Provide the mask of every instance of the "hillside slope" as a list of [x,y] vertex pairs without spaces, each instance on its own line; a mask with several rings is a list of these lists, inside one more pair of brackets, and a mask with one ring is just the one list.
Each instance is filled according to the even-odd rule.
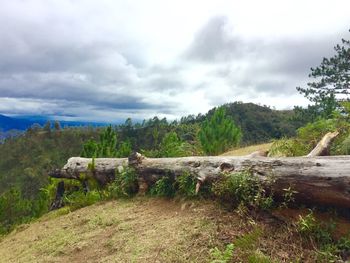
[[62,216],[57,216],[57,213],[51,213],[31,225],[23,226],[2,240],[0,244],[0,262],[184,262],[188,261],[205,262],[209,252],[208,247],[216,245],[215,234],[215,224],[210,221],[207,213],[212,207],[206,203],[195,208],[189,208],[172,201],[158,200],[136,200],[130,201],[116,201],[90,206]]
[[[233,243],[235,247],[231,262],[315,262],[315,249],[309,241],[304,242],[300,235],[291,229],[290,225],[282,223],[276,216],[264,214],[258,214],[254,216],[232,212],[228,212],[217,206],[216,202],[200,201],[181,201],[147,198],[137,198],[129,200],[119,200],[96,204],[65,215],[59,215],[65,210],[59,210],[48,214],[30,225],[23,225],[0,241],[0,262],[133,262],[210,262],[214,259],[221,259],[210,250],[216,247],[223,251],[226,244]],[[348,223],[344,229],[348,230]]]
[[233,149],[222,154],[220,155],[225,156],[241,156],[248,155],[254,152],[259,151],[269,151],[272,145],[272,143],[263,143],[265,144],[250,145],[252,146],[243,147],[235,149]]

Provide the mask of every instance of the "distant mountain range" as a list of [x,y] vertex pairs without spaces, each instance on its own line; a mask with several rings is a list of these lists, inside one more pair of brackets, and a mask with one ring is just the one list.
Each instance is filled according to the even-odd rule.
[[[52,120],[44,116],[26,116],[19,118],[15,117],[11,117],[3,115],[0,114],[0,131],[5,132],[9,131],[10,130],[19,130],[23,131],[27,129],[36,123],[40,125],[44,125],[47,121],[51,121],[52,123],[56,120]],[[58,120],[60,123],[62,127],[67,126],[86,126],[90,125],[95,126],[105,126],[108,124],[106,123],[91,122],[69,121],[62,121]]]

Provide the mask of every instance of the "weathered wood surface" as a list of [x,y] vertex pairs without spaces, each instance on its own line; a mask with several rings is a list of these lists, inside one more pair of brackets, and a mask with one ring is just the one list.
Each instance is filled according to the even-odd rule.
[[89,166],[93,159],[75,157],[70,159],[64,167],[60,170],[56,170],[51,176],[62,178],[78,179],[81,172],[93,177],[100,182],[105,183],[113,179],[115,169],[119,168],[123,165],[129,165],[134,167],[142,184],[150,185],[163,176],[179,176],[185,172],[189,172],[197,177],[199,183],[197,186],[199,189],[200,184],[206,181],[213,181],[219,179],[223,172],[229,172],[233,173],[249,169],[256,176],[263,181],[270,180],[274,181],[270,186],[278,197],[284,193],[283,189],[290,187],[293,190],[298,192],[295,196],[297,201],[301,203],[326,205],[343,208],[350,209],[350,156],[298,157],[279,158],[261,157],[256,157],[252,158],[248,156],[238,157],[223,156],[168,158],[146,158],[139,154],[135,154],[128,159],[95,159],[95,165],[93,173]]
[[82,180],[93,178],[98,181],[102,186],[114,180],[115,174],[116,169],[120,169],[119,170],[128,165],[128,158],[96,158],[93,162],[93,158],[71,157],[67,162],[62,169],[57,169],[50,172],[48,176],[55,178],[60,178]]
[[330,147],[333,141],[339,134],[338,130],[334,132],[329,132],[320,140],[316,146],[307,156],[307,157],[324,156],[328,156]]

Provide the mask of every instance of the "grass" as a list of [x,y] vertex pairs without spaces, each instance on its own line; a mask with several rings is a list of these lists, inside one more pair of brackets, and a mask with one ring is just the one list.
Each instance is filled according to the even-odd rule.
[[209,208],[213,205],[204,204],[197,208],[181,209],[181,204],[171,201],[152,199],[134,199],[130,200],[113,201],[89,206],[61,216],[49,214],[24,229],[18,229],[7,236],[1,241],[0,250],[0,262],[158,262],[205,262],[209,254],[209,247],[215,246],[215,225],[208,220],[204,208]]
[[[137,197],[132,199],[126,199],[102,202],[71,212],[65,208],[49,213],[31,224],[23,225],[19,227],[0,241],[0,262],[137,262],[274,262],[316,262],[317,256],[314,246],[306,246],[305,240],[292,225],[298,219],[289,213],[259,214],[241,214],[236,211],[230,212],[221,208],[214,201],[196,200],[180,200],[144,197]],[[344,230],[348,233],[350,224],[344,225]],[[291,222],[286,224],[288,214]]]
[[261,151],[259,150],[265,151],[269,150],[272,144],[273,143],[266,143],[264,144],[254,145],[240,148],[231,150],[222,154],[222,156],[242,156],[250,154],[256,151]]

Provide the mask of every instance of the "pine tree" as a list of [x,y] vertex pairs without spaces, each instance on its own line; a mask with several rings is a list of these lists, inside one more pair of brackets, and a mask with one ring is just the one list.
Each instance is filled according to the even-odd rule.
[[342,39],[342,44],[334,47],[336,54],[330,58],[324,58],[319,67],[311,68],[310,78],[314,78],[315,81],[308,83],[308,87],[306,88],[297,87],[297,90],[316,105],[321,111],[324,117],[328,117],[337,107],[342,106],[338,103],[341,101],[349,101],[350,89],[350,41],[348,40]]
[[210,119],[206,119],[203,123],[200,130],[199,134],[199,138],[203,149],[206,154],[215,155],[222,153],[232,147],[238,144],[242,135],[240,129],[236,126],[232,120],[226,117],[225,108],[221,107],[216,109],[213,115]]
[[85,143],[83,145],[83,149],[81,155],[81,157],[91,158],[95,158],[97,157],[98,145],[95,141],[95,140],[90,139],[92,140],[89,140]]
[[97,157],[116,157],[117,153],[116,147],[117,141],[117,136],[115,131],[113,130],[111,125],[109,125],[100,136],[100,142],[98,145],[98,150]]
[[100,135],[100,140],[98,143],[94,140],[89,140],[83,145],[83,149],[81,153],[82,158],[83,157],[92,158],[104,158],[117,157],[117,151],[116,147],[117,143],[117,137],[116,133],[112,128],[112,126],[108,126]]

